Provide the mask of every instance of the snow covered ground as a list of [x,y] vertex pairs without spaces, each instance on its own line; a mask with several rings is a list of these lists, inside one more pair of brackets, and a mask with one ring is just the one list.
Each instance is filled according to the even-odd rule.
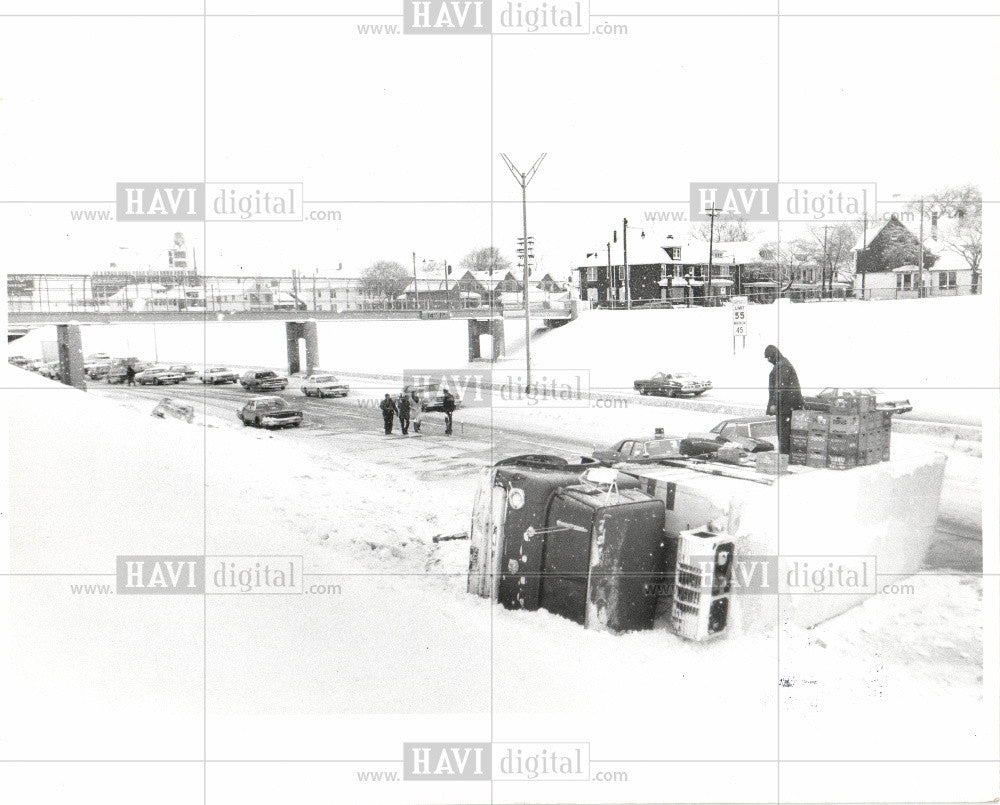
[[[354,428],[300,440],[239,427],[234,416],[201,410],[194,425],[152,418],[138,400],[124,405],[7,368],[3,384],[23,390],[6,398],[10,438],[10,558],[11,682],[19,695],[5,704],[2,757],[191,758],[330,759],[379,760],[371,768],[396,768],[402,740],[586,740],[603,767],[629,769],[629,783],[581,788],[579,801],[656,801],[668,784],[672,800],[700,801],[729,789],[704,785],[705,774],[738,786],[741,801],[774,797],[774,759],[803,761],[782,766],[782,797],[806,801],[824,793],[804,788],[808,760],[879,759],[885,764],[859,764],[834,798],[877,799],[880,793],[911,791],[914,799],[954,797],[954,780],[939,777],[943,764],[889,763],[924,758],[941,761],[994,758],[997,746],[995,665],[983,663],[998,647],[983,642],[983,615],[996,610],[997,577],[928,571],[906,580],[913,590],[883,596],[809,631],[786,627],[694,646],[662,631],[615,636],[593,633],[548,613],[509,612],[465,593],[467,542],[432,543],[432,535],[466,529],[475,479],[462,438],[382,439]],[[339,585],[338,593],[295,596],[126,597],[72,591],[71,583],[112,583],[116,554],[301,554],[309,583]],[[393,802],[404,795],[357,782],[352,764],[332,764],[337,802]],[[991,794],[990,763],[957,764],[970,799]],[[219,768],[212,779],[234,785],[246,802],[274,801],[252,784],[253,776]],[[496,787],[496,800],[545,799],[545,790]],[[644,408],[627,426],[647,428],[661,411]],[[482,801],[483,791],[448,789],[455,801]],[[670,412],[694,427],[707,415]],[[592,426],[590,409],[578,414],[583,429]],[[613,762],[623,757],[672,762]],[[468,421],[489,413],[468,410]]]
[[[912,417],[979,424],[998,396],[995,386],[984,382],[984,372],[995,354],[993,327],[987,296],[876,302],[782,303],[749,306],[747,346],[733,350],[731,308],[585,312],[578,320],[553,330],[537,330],[532,340],[533,360],[538,373],[548,369],[587,371],[591,388],[633,396],[632,381],[659,371],[693,370],[711,378],[715,387],[704,399],[760,406],[766,401],[768,367],[762,353],[768,343],[778,344],[796,366],[804,388],[872,386],[910,399],[914,406]],[[83,326],[84,351],[137,356],[150,360],[279,367],[286,364],[283,322],[209,322],[202,324],[175,322]],[[385,321],[326,321],[318,323],[321,365],[330,370],[400,375],[409,368],[460,368],[468,365],[467,321],[391,321],[392,338],[385,338]],[[505,321],[508,357],[493,368],[517,374],[523,370],[523,320]],[[8,346],[8,353],[41,358],[43,342],[55,340],[54,327],[42,327]]]

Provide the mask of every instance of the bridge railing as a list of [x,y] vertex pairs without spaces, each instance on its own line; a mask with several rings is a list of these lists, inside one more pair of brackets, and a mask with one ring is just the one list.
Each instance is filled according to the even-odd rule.
[[[350,313],[354,312],[487,311],[496,315],[523,308],[524,295],[519,283],[499,283],[495,290],[467,282],[420,279],[403,287],[374,288],[355,278],[271,276],[195,276],[188,274],[175,277],[130,275],[122,272],[86,275],[54,274],[8,275],[7,306],[9,315],[82,314],[270,314],[278,312]],[[566,285],[547,281],[529,283],[528,296],[532,311],[568,309],[570,295]]]

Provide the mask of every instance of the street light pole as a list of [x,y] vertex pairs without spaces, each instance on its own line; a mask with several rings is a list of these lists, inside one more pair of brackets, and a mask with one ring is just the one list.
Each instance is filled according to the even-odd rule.
[[529,275],[529,246],[527,224],[526,201],[526,189],[547,154],[543,152],[537,159],[529,171],[520,173],[505,153],[500,155],[522,190],[523,259],[523,289],[525,324],[526,387],[526,393],[531,393],[531,364],[530,341],[530,311],[528,287]]
[[631,310],[630,280],[630,275],[628,263],[627,246],[627,241],[628,223],[627,218],[623,218],[623,256],[624,278],[626,297],[626,309]]

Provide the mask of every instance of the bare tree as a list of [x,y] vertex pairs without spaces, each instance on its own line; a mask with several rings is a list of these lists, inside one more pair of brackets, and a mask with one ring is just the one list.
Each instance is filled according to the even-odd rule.
[[773,242],[763,245],[762,251],[773,256],[773,280],[779,283],[780,293],[786,293],[798,274],[798,270],[812,263],[813,245],[811,241],[800,238],[787,242]]
[[402,264],[394,261],[378,261],[362,271],[360,282],[362,292],[371,299],[384,299],[386,303],[390,303],[407,288],[412,280],[409,273]]
[[732,214],[717,215],[714,224],[714,238],[712,234],[712,226],[710,221],[701,222],[691,227],[691,236],[698,240],[709,241],[711,236],[716,242],[745,242],[753,240],[761,233],[758,228],[750,226],[748,219],[744,216],[739,216]]
[[856,223],[840,223],[833,225],[811,226],[809,229],[811,237],[810,248],[810,257],[822,267],[822,292],[832,291],[833,283],[839,274],[850,273],[850,268],[854,245],[858,239],[859,227]]
[[462,258],[460,265],[462,271],[482,272],[496,274],[504,274],[512,269],[512,262],[503,255],[497,247],[490,246],[474,250]]
[[982,254],[982,194],[978,187],[971,184],[946,188],[924,197],[925,214],[929,212],[933,217],[932,229],[942,250],[951,252],[963,258],[972,270],[972,293],[979,293],[980,269]]

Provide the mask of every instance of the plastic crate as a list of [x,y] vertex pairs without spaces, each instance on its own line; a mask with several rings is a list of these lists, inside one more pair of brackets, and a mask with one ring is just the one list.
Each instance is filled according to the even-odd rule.
[[862,425],[862,415],[853,413],[837,413],[831,415],[830,419],[829,430],[831,435],[851,435],[860,433]]
[[859,450],[859,440],[857,435],[849,436],[835,436],[831,435],[829,439],[828,448],[827,452],[830,457],[839,456],[852,456],[856,457]]
[[792,431],[808,431],[819,412],[803,409],[792,411],[791,422],[791,427]]
[[827,467],[834,470],[846,470],[855,468],[857,465],[857,457],[846,455],[829,455]]

